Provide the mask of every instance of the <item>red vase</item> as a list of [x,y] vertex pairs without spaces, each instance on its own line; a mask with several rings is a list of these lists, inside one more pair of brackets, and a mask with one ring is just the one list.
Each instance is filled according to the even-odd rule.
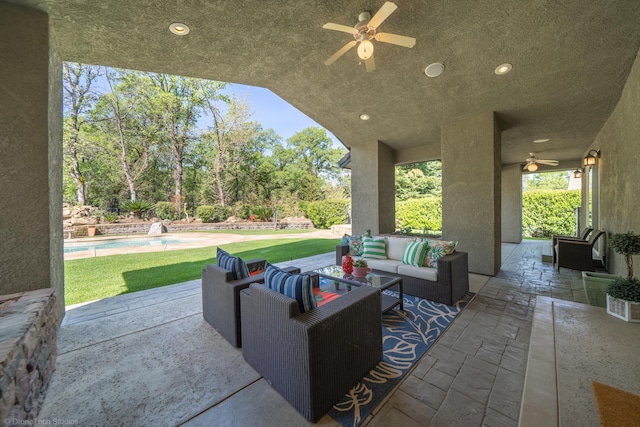
[[351,256],[347,255],[342,258],[342,269],[345,274],[351,274],[353,271],[353,260]]

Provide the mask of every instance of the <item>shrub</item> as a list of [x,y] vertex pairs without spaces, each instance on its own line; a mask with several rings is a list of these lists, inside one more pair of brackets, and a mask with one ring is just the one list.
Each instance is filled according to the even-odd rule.
[[202,206],[198,206],[196,210],[196,214],[197,218],[201,219],[204,223],[212,222],[214,218],[215,209],[214,206],[208,205],[200,205]]
[[629,279],[621,278],[616,278],[613,282],[608,285],[607,294],[614,298],[620,299],[633,302],[640,302],[640,280],[636,278]]
[[396,203],[396,226],[401,229],[408,230],[437,231],[442,231],[442,199],[439,197],[428,197],[424,198],[411,199]]
[[174,211],[174,207],[172,203],[165,201],[155,203],[155,212],[157,217],[161,219],[175,219]]
[[273,211],[274,210],[269,207],[263,206],[256,206],[251,209],[251,213],[258,219],[261,221],[271,221],[271,220],[273,216]]
[[239,208],[238,212],[238,216],[243,219],[248,219],[249,217],[252,213],[251,209],[251,205],[245,204],[244,204]]
[[332,200],[325,200],[309,202],[306,207],[308,218],[313,222],[315,227],[318,228],[328,229],[333,225],[346,223],[347,219],[348,209],[351,202],[347,199],[334,199]]
[[117,219],[117,214],[115,213],[105,213],[103,216],[104,221],[108,222],[109,223],[114,223]]
[[143,214],[147,213],[150,210],[154,208],[154,204],[146,200],[137,200],[133,201],[127,201],[121,204],[122,209],[126,211],[133,212],[136,218],[141,218]]
[[554,235],[571,235],[575,234],[575,209],[581,206],[581,194],[580,190],[535,190],[524,192],[522,198],[522,215],[523,235],[529,237],[550,238]]
[[201,219],[204,223],[211,222],[219,222],[227,219],[230,214],[230,209],[218,204],[214,205],[202,205],[196,208],[196,217]]

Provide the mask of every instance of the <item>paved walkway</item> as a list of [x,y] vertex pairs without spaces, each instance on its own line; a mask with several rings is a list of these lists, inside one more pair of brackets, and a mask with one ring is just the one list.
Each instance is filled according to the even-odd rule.
[[[535,241],[526,241],[517,245],[503,245],[503,265],[499,274],[488,279],[476,297],[382,407],[368,420],[369,426],[516,426],[518,422],[536,296],[541,295],[572,301],[586,302],[579,273],[564,269],[558,274],[551,265],[540,262],[542,243]],[[118,336],[136,334],[137,329],[154,328],[151,321],[142,321],[136,313],[148,313],[150,307],[157,305],[163,316],[173,316],[168,320],[157,320],[156,324],[171,322],[180,316],[201,320],[199,302],[200,280],[119,296],[68,310],[61,329],[59,367],[68,354]],[[193,425],[232,425],[240,419],[244,422],[265,425],[307,425],[276,395],[272,395],[269,387],[260,380],[210,407],[186,424]],[[331,253],[304,260],[296,260],[285,264],[299,266],[304,270],[332,264],[335,256]],[[263,410],[252,413],[251,400],[261,396],[275,406],[265,414]],[[166,309],[168,304],[178,304],[179,300],[189,301],[181,315]],[[332,424],[326,417],[319,424]],[[110,322],[117,326],[107,329]],[[146,326],[135,326],[137,322]]]

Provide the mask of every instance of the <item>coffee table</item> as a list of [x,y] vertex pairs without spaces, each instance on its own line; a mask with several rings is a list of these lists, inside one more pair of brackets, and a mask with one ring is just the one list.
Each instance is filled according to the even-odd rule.
[[380,288],[381,291],[393,288],[399,294],[396,296],[381,293],[381,306],[382,314],[398,306],[400,310],[404,310],[403,297],[403,287],[402,278],[398,277],[388,276],[378,273],[370,273],[365,277],[357,277],[350,274],[345,274],[339,266],[334,265],[314,270],[319,277],[331,280],[331,281],[353,286],[361,286],[365,285]]

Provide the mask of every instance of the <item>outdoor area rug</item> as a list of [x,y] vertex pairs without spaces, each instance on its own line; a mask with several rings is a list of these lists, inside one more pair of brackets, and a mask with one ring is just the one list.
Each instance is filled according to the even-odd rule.
[[600,420],[603,427],[637,427],[640,423],[640,396],[594,381],[592,382],[600,416]]
[[476,294],[468,293],[454,306],[450,306],[408,295],[404,295],[404,311],[392,310],[382,316],[383,330],[383,360],[337,404],[330,410],[329,415],[343,426],[358,426],[385,398],[401,381],[457,316],[468,304]]

